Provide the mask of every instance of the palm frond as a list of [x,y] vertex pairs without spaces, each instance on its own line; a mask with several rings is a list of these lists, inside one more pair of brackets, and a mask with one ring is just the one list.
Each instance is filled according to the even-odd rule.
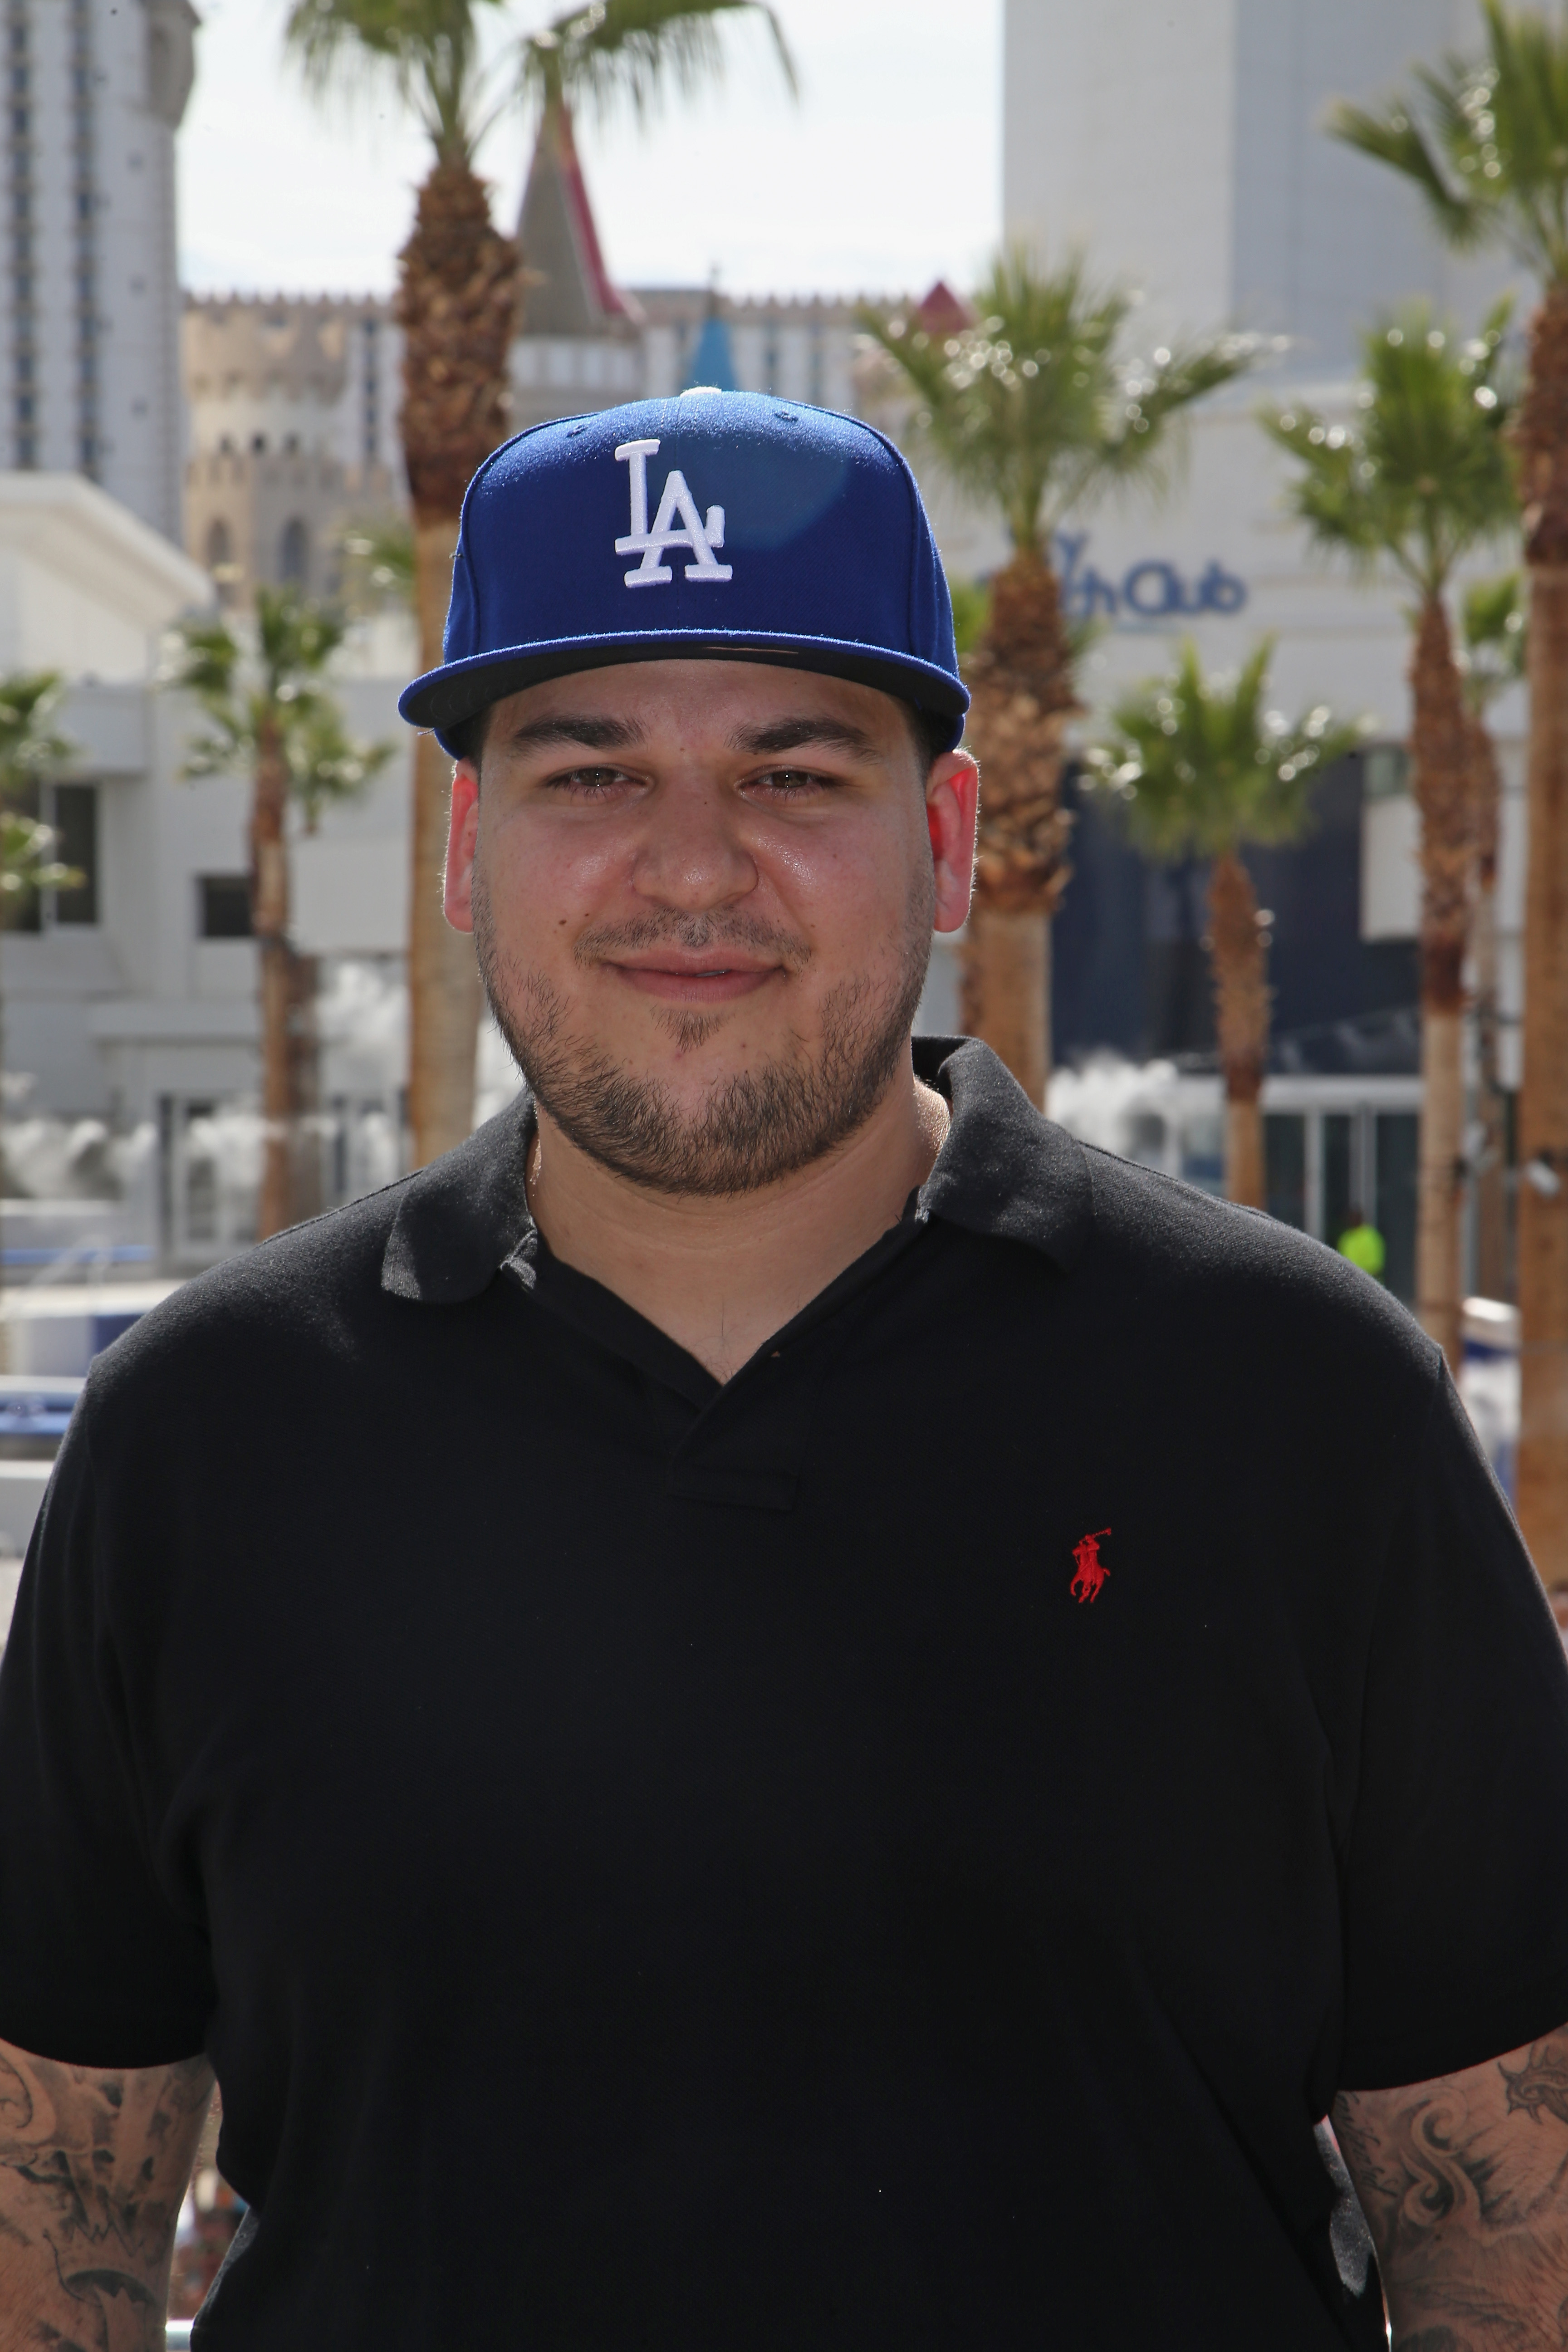
[[1543,11],[1510,8],[1501,0],[1482,0],[1483,47],[1473,57],[1449,53],[1436,66],[1418,68],[1410,89],[1375,111],[1344,104],[1334,110],[1329,125],[1336,136],[1400,173],[1419,189],[1441,236],[1458,250],[1501,242],[1531,271],[1552,281],[1568,279],[1568,18]]
[[324,802],[363,789],[391,755],[391,747],[363,745],[350,738],[326,681],[326,671],[345,634],[346,616],[287,587],[258,588],[255,629],[245,637],[226,620],[206,615],[189,617],[174,631],[172,654],[160,673],[159,684],[193,694],[207,724],[187,740],[182,775],[195,779],[252,768],[266,740],[281,740],[291,787],[312,827]]
[[1315,785],[1329,767],[1361,740],[1363,726],[1339,721],[1324,704],[1290,721],[1266,708],[1267,683],[1275,641],[1268,636],[1256,646],[1235,679],[1205,678],[1194,643],[1184,642],[1171,674],[1147,682],[1118,699],[1102,739],[1086,755],[1091,787],[1105,793],[1139,845],[1159,860],[1225,855],[1248,843],[1278,843],[1298,838],[1311,824]]
[[1516,500],[1505,436],[1517,395],[1504,340],[1508,306],[1495,306],[1479,336],[1462,341],[1423,303],[1410,303],[1384,319],[1363,339],[1363,374],[1352,422],[1340,423],[1302,409],[1262,416],[1265,431],[1298,462],[1289,492],[1289,506],[1320,549],[1340,554],[1363,575],[1387,562],[1424,595],[1441,595],[1457,565],[1477,548],[1507,533],[1517,520]]
[[53,826],[8,806],[0,807],[0,891],[8,898],[20,898],[44,889],[67,888],[79,886],[83,876],[55,856],[58,837]]
[[292,793],[300,804],[308,833],[316,831],[322,810],[330,803],[350,800],[361,795],[395,754],[391,742],[365,743],[349,735],[337,705],[321,694],[302,696],[289,712],[282,737]]
[[502,5],[504,0],[291,0],[283,32],[285,54],[293,59],[308,89],[321,99],[333,92],[357,102],[371,95],[376,83],[390,81],[402,101],[416,115],[439,154],[471,156],[483,131],[485,76],[478,12],[481,7]]
[[174,631],[168,657],[159,674],[158,684],[188,692],[208,708],[223,706],[227,700],[241,656],[240,643],[227,623],[220,618],[197,616],[186,619]]
[[30,783],[51,769],[63,765],[72,757],[76,747],[51,724],[61,695],[62,684],[58,671],[19,671],[0,677],[0,793]]
[[392,604],[413,608],[416,584],[416,547],[412,525],[403,517],[377,517],[363,521],[350,521],[339,541],[347,574],[345,603],[350,614],[374,613]]
[[1021,248],[1003,251],[973,299],[976,325],[936,339],[902,317],[864,312],[860,323],[894,365],[915,400],[910,426],[959,484],[1000,511],[1016,547],[1041,551],[1058,520],[1117,481],[1151,478],[1163,456],[1171,425],[1180,412],[1252,362],[1249,338],[1197,339],[1140,362],[1122,349],[1131,299],[1121,288],[1091,279],[1081,254],[1043,269]]
[[1436,152],[1415,120],[1397,100],[1377,113],[1343,101],[1331,109],[1326,123],[1331,135],[1371,158],[1392,167],[1415,184],[1425,200],[1444,239],[1458,249],[1474,246],[1486,238],[1490,224],[1486,213],[1465,186],[1452,184],[1441,167]]
[[518,64],[522,92],[542,106],[563,101],[604,111],[618,100],[627,100],[639,119],[647,117],[671,89],[687,97],[719,79],[724,68],[724,49],[719,19],[742,16],[758,18],[766,26],[776,59],[792,96],[799,88],[795,62],[775,11],[763,0],[594,0],[594,5],[571,8],[523,41]]
[[1472,582],[1467,585],[1460,604],[1462,648],[1459,657],[1467,704],[1480,716],[1498,697],[1525,675],[1528,631],[1523,576],[1517,569],[1492,579]]

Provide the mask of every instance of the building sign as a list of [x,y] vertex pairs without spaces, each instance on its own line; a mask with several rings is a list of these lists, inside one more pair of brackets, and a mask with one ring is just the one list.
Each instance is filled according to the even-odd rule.
[[1127,625],[1207,614],[1232,615],[1242,611],[1249,596],[1246,583],[1212,559],[1197,579],[1186,579],[1173,563],[1164,559],[1146,559],[1131,565],[1118,582],[1107,578],[1085,558],[1089,534],[1058,532],[1055,541],[1064,611],[1073,620],[1107,619]]

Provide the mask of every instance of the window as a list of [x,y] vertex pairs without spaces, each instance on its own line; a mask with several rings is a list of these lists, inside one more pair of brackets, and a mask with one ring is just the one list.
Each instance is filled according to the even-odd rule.
[[99,921],[99,891],[100,871],[98,787],[91,783],[58,784],[53,791],[53,823],[56,833],[56,856],[79,877],[78,883],[52,893],[52,919],[56,926],[95,926]]
[[205,940],[243,940],[252,936],[248,877],[242,875],[210,875],[198,877],[198,935]]
[[297,517],[289,520],[281,535],[279,552],[279,576],[284,583],[303,585],[308,578],[310,553],[309,530],[302,520]]
[[205,563],[209,572],[216,573],[232,562],[232,543],[230,531],[226,522],[220,519],[213,520],[207,531],[205,548]]

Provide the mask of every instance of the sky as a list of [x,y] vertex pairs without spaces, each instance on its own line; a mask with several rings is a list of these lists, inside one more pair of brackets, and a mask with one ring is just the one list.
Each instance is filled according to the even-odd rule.
[[[799,101],[787,97],[763,28],[742,21],[729,34],[730,64],[722,86],[692,102],[674,98],[647,131],[626,111],[579,125],[579,144],[610,271],[624,285],[719,283],[732,294],[920,293],[938,276],[970,284],[1000,234],[1001,0],[778,0],[778,12],[800,72]],[[182,270],[194,291],[389,292],[425,161],[424,142],[379,85],[326,110],[305,96],[279,55],[287,0],[201,0],[197,79],[179,141]],[[505,226],[514,226],[531,130],[514,119],[494,131],[479,158]],[[558,13],[562,0],[515,0],[512,22],[527,29]]]

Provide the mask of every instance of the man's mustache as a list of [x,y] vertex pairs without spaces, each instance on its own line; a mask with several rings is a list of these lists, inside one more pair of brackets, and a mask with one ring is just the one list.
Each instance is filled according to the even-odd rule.
[[689,955],[730,948],[776,960],[795,971],[803,968],[812,956],[811,943],[800,936],[742,914],[684,914],[664,909],[627,922],[595,924],[579,936],[574,947],[574,959],[580,965],[616,961],[618,957],[664,946],[678,947]]

